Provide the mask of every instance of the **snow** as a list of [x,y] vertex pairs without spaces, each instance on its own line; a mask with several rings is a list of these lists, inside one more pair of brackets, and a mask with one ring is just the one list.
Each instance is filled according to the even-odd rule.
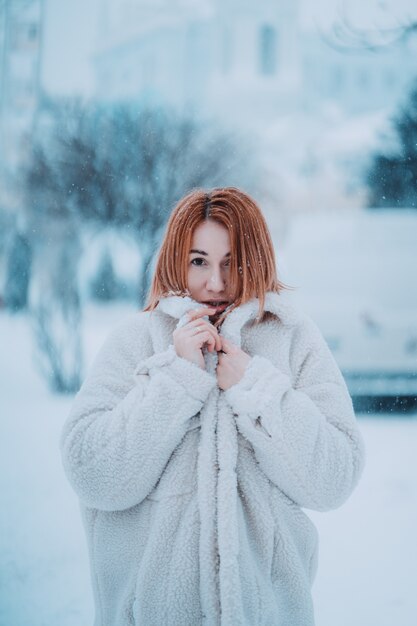
[[[61,429],[73,398],[51,396],[33,368],[32,341],[26,317],[22,315],[11,316],[3,312],[0,316],[1,355],[0,360],[0,395],[2,402],[0,429],[0,482],[2,497],[0,524],[0,559],[2,564],[0,576],[0,626],[77,626],[93,623],[94,614],[86,545],[76,497],[69,486],[63,473],[58,446]],[[415,584],[417,577],[417,543],[414,538],[417,525],[417,464],[415,459],[417,415],[407,417],[358,416],[367,447],[367,465],[360,484],[346,504],[337,510],[324,513],[306,511],[319,529],[320,543],[319,569],[313,588],[317,626],[373,626],[414,626],[417,607]],[[120,305],[103,307],[88,305],[84,319],[84,334],[89,364],[107,334],[133,307]]]

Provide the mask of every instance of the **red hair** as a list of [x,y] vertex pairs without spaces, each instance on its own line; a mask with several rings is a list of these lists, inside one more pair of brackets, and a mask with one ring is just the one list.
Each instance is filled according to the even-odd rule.
[[230,311],[256,296],[259,300],[259,321],[263,316],[266,291],[279,292],[284,289],[292,289],[278,280],[275,255],[271,237],[264,217],[258,205],[249,195],[234,187],[223,187],[210,190],[194,189],[180,200],[171,213],[159,253],[145,311],[155,309],[161,297],[169,295],[188,295],[187,282],[189,255],[193,234],[197,226],[206,220],[212,220],[226,227],[229,233],[231,249],[230,286],[231,293],[235,294],[232,305],[216,324],[220,324]]

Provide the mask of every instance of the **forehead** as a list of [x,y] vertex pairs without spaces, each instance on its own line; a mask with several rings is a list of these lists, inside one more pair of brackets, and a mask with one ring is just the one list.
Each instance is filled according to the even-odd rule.
[[191,248],[195,248],[197,247],[206,251],[206,252],[215,251],[220,249],[227,248],[226,252],[230,250],[230,237],[227,228],[221,224],[212,220],[208,220],[198,225],[194,231],[191,244]]

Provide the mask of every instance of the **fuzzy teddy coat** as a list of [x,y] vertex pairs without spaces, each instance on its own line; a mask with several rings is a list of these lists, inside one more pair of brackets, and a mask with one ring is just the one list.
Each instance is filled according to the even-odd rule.
[[200,305],[187,297],[167,296],[153,312],[138,312],[127,318],[110,334],[76,397],[60,437],[63,464],[70,483],[78,495],[88,543],[96,611],[95,626],[314,626],[311,588],[317,570],[318,538],[315,527],[302,508],[325,511],[344,504],[358,482],[364,466],[364,446],[344,379],[315,322],[275,293],[267,292],[265,309],[274,315],[257,325],[258,299],[253,299],[229,313],[219,332],[252,356],[241,380],[224,392],[218,388],[215,373],[217,355],[204,350],[206,370],[177,355],[172,344],[173,329],[185,323],[185,312]]

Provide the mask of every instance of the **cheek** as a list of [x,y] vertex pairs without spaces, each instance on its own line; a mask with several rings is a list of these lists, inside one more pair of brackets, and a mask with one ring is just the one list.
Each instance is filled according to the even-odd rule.
[[191,268],[188,272],[187,279],[188,283],[187,286],[190,291],[196,290],[200,288],[201,286],[201,276],[200,278],[198,272],[195,271],[195,268]]

